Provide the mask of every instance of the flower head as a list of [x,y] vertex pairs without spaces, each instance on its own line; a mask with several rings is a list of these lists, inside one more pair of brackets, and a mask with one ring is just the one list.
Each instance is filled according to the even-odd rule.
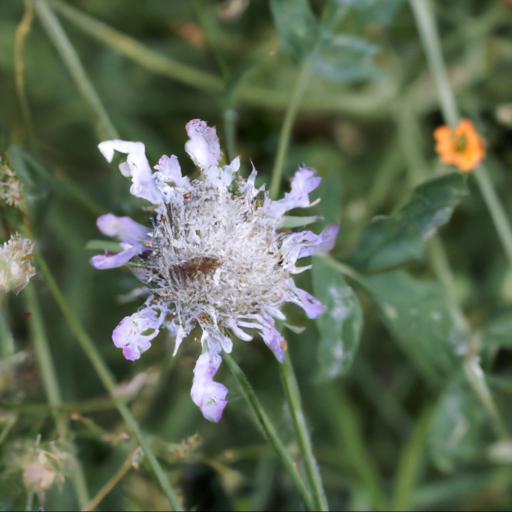
[[24,197],[21,183],[14,172],[9,166],[5,160],[0,157],[0,200],[11,206],[21,209],[24,205]]
[[34,242],[28,239],[21,238],[19,234],[16,233],[6,242],[0,246],[0,295],[12,291],[19,292],[27,285],[29,281],[35,274],[35,269],[32,265],[31,261],[31,257],[34,246]]
[[454,130],[446,125],[438,127],[434,132],[434,136],[436,143],[436,151],[443,162],[447,164],[452,164],[459,168],[462,172],[469,172],[479,165],[485,154],[484,144],[482,139],[469,119],[462,119]]
[[290,192],[278,201],[271,200],[264,188],[255,187],[256,170],[245,180],[238,173],[240,162],[238,157],[226,165],[221,165],[221,150],[215,129],[200,120],[191,120],[186,127],[189,138],[185,146],[186,151],[201,172],[198,179],[183,176],[176,156],[162,156],[152,172],[145,155],[143,143],[116,140],[103,142],[98,147],[110,162],[116,150],[128,156],[119,168],[121,172],[132,180],[131,193],[153,204],[152,228],[146,227],[128,218],[108,214],[99,218],[97,224],[100,231],[119,240],[119,252],[94,256],[91,261],[96,268],[105,269],[127,265],[143,284],[147,298],[142,308],[122,320],[113,333],[113,342],[129,360],[136,360],[147,350],[162,328],[166,328],[175,339],[174,355],[193,328],[200,327],[202,352],[196,363],[191,396],[207,420],[218,422],[226,405],[227,387],[213,379],[222,361],[221,353],[232,351],[232,336],[248,342],[258,334],[279,361],[283,360],[286,342],[276,328],[275,319],[285,319],[280,307],[287,302],[298,304],[310,319],[322,314],[323,306],[313,296],[295,285],[292,276],[309,268],[296,266],[299,259],[332,249],[338,232],[338,226],[330,226],[318,235],[309,231],[289,233],[278,228],[285,213],[291,209],[312,206],[309,195],[321,182],[312,169],[301,167],[292,179]]

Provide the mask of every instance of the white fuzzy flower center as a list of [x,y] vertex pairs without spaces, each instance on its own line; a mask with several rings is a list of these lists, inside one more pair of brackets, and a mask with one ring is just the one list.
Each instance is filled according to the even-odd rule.
[[206,324],[235,316],[257,314],[263,304],[279,306],[283,301],[288,289],[289,272],[282,268],[280,250],[281,238],[275,231],[275,227],[259,209],[243,195],[236,195],[215,187],[204,181],[196,181],[192,193],[176,196],[167,205],[168,215],[161,215],[156,223],[152,241],[152,251],[145,262],[144,280],[156,296],[172,307],[181,322],[188,326],[194,318]]

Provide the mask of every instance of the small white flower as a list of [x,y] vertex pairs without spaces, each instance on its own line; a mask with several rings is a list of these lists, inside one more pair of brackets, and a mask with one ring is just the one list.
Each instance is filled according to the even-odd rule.
[[201,329],[202,354],[195,365],[192,398],[207,420],[219,421],[226,403],[227,387],[212,380],[221,363],[221,353],[232,351],[232,336],[248,342],[258,333],[279,361],[283,360],[287,344],[276,328],[274,319],[284,319],[280,307],[289,301],[300,306],[311,319],[323,313],[323,305],[307,292],[296,287],[292,276],[310,267],[297,267],[298,260],[316,253],[327,252],[333,247],[338,230],[338,226],[328,226],[319,236],[309,231],[286,233],[279,229],[284,214],[291,209],[312,206],[309,195],[321,181],[312,169],[301,167],[291,181],[291,191],[280,200],[271,200],[265,190],[255,188],[256,170],[245,181],[237,173],[241,164],[238,157],[226,166],[219,166],[221,154],[216,131],[201,120],[192,120],[186,126],[189,139],[184,148],[201,171],[201,178],[192,180],[183,176],[176,156],[162,156],[152,172],[145,156],[143,144],[117,140],[102,142],[99,147],[109,162],[116,151],[127,154],[127,160],[120,165],[121,172],[132,180],[131,194],[147,200],[154,205],[153,227],[149,229],[128,218],[107,214],[98,219],[98,228],[105,234],[120,239],[120,253],[94,256],[92,263],[98,270],[128,265],[147,290],[148,296],[144,308],[123,320],[113,332],[113,342],[123,350],[126,359],[135,360],[150,347],[161,327],[166,327],[175,338],[175,354],[185,337],[198,325]]
[[34,247],[34,242],[28,239],[22,238],[17,232],[6,242],[0,246],[0,294],[6,293],[12,291],[19,293],[28,283],[35,274],[35,269],[32,265],[31,257]]

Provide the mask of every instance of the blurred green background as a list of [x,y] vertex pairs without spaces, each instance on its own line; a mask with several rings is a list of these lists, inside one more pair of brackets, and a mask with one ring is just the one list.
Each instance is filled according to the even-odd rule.
[[[171,357],[171,341],[162,335],[136,365],[125,361],[109,339],[114,326],[138,304],[125,298],[136,282],[127,271],[97,272],[89,265],[88,241],[100,238],[95,226],[96,216],[110,211],[146,220],[128,192],[129,183],[100,157],[97,142],[114,137],[144,142],[151,163],[164,153],[178,155],[186,172],[193,171],[183,152],[186,121],[198,117],[215,126],[227,154],[241,155],[244,174],[255,164],[262,182],[269,183],[283,120],[306,53],[313,67],[297,112],[285,160],[282,190],[299,164],[315,167],[323,179],[314,213],[342,226],[334,256],[366,274],[359,282],[349,280],[357,294],[348,335],[353,340],[351,358],[333,379],[327,379],[318,354],[330,325],[315,325],[290,307],[289,322],[306,328],[303,333],[286,332],[318,461],[332,510],[509,510],[512,504],[512,444],[479,394],[470,363],[480,362],[506,430],[511,428],[512,273],[478,189],[470,176],[467,193],[440,235],[454,275],[448,292],[437,279],[431,249],[415,239],[413,257],[401,257],[413,245],[399,237],[410,228],[399,223],[390,264],[371,264],[357,249],[362,230],[376,214],[389,214],[410,200],[413,187],[446,171],[435,156],[432,131],[444,121],[410,4],[404,0],[313,0],[306,15],[303,2],[254,0],[209,1],[205,0],[78,0],[41,2],[52,8],[80,62],[69,65],[57,27],[42,23],[37,11],[16,51],[16,32],[28,4],[15,0],[0,1],[0,148],[23,183],[36,242],[66,298],[118,380],[120,393],[145,431],[187,508],[198,510],[296,510],[302,504],[279,460],[259,432],[252,415],[226,366],[218,376],[230,389],[230,401],[220,425],[205,422],[188,396],[197,347],[185,342],[176,360]],[[487,168],[510,218],[512,101],[512,3],[504,0],[436,0],[432,4],[457,104],[486,140]],[[136,445],[54,301],[40,273],[34,280],[65,409],[91,497],[121,466]],[[0,510],[24,508],[27,499],[16,449],[56,438],[56,430],[46,400],[29,329],[29,309],[24,292],[2,300],[2,357],[0,371]],[[261,342],[235,345],[234,357],[243,368],[298,465],[300,460],[274,357]],[[99,505],[102,510],[163,510],[168,506],[146,465],[130,471]],[[46,510],[77,507],[69,478],[46,495]],[[302,286],[322,297],[322,285],[342,279],[332,266],[299,277]],[[450,293],[465,312],[471,335],[461,334],[448,313]],[[462,196],[455,183],[454,199],[437,206],[422,227],[448,212]],[[21,65],[24,69],[24,112],[14,75]],[[3,215],[15,226],[17,215],[4,207]],[[94,89],[79,73],[81,63]],[[359,303],[364,317],[362,333],[358,313]],[[308,39],[316,38],[314,56]]]

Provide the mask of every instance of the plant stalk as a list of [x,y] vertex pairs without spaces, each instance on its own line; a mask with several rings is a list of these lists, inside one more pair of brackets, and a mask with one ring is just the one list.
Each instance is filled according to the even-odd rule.
[[316,505],[310,493],[306,487],[296,467],[287,450],[280,439],[275,428],[256,395],[244,372],[230,355],[224,353],[223,357],[227,364],[240,389],[257,420],[259,426],[265,438],[270,442],[291,478],[297,490],[303,499],[307,509],[311,511],[316,510]]
[[283,363],[280,366],[280,372],[283,385],[292,418],[294,428],[296,435],[304,460],[306,473],[314,498],[316,510],[328,511],[329,509],[318,465],[315,458],[309,433],[308,428],[303,410],[299,387],[297,381],[291,361],[289,353],[286,353]]

